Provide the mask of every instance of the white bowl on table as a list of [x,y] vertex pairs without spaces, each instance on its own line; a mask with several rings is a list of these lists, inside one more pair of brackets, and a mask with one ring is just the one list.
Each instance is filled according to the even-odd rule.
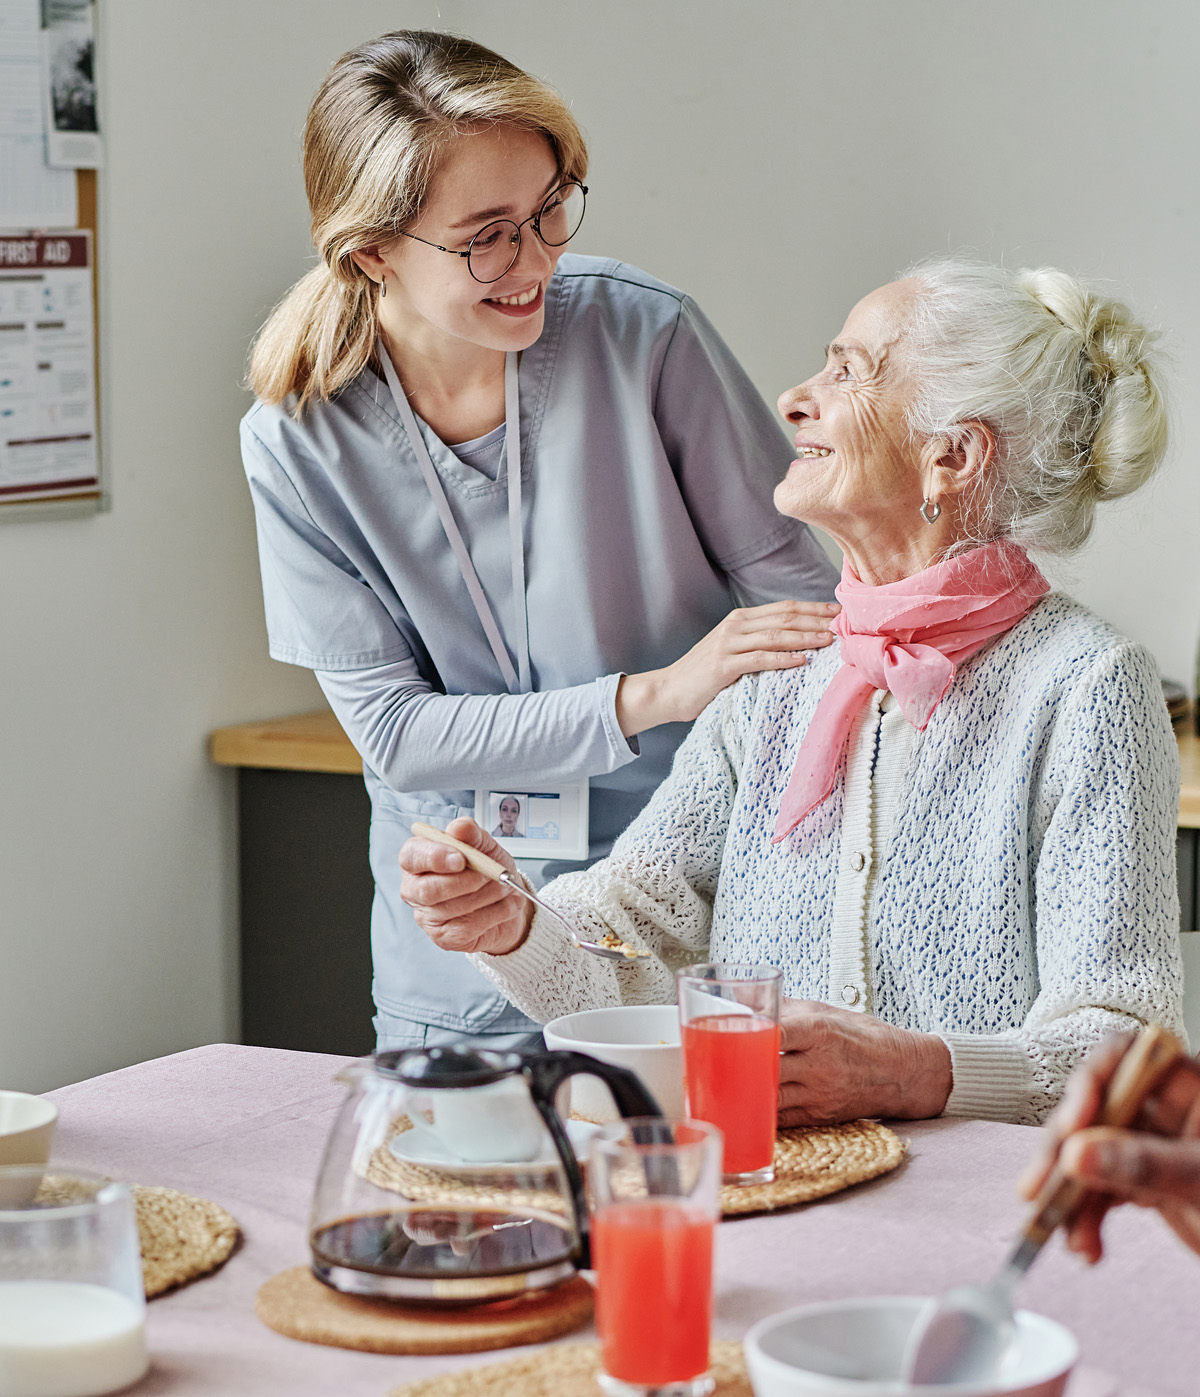
[[1071,1333],[1054,1320],[1019,1310],[1014,1346],[998,1377],[983,1384],[915,1385],[901,1383],[898,1377],[908,1335],[928,1300],[920,1297],[884,1297],[843,1300],[810,1305],[769,1317],[751,1328],[743,1342],[747,1366],[755,1397],[1061,1397],[1079,1352]]
[[[548,1049],[581,1052],[609,1063],[635,1071],[668,1117],[684,1115],[681,1047],[677,1006],[673,1005],[620,1006],[582,1011],[556,1018],[544,1026],[544,1038]],[[570,1078],[570,1109],[587,1120],[610,1122],[620,1118],[610,1093],[599,1079],[584,1074]]]

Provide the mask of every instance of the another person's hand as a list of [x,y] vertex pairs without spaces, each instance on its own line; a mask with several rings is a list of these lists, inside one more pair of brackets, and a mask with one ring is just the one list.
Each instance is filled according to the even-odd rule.
[[852,1012],[816,1001],[784,1000],[781,1013],[782,1045],[778,1122],[783,1126],[826,1124],[873,1116],[912,1119],[934,1117],[943,1111],[952,1086],[951,1058],[944,1041],[933,1035],[893,1027],[870,1015]]
[[1189,1247],[1200,1253],[1200,1091],[1182,1115],[1182,1123],[1172,1122],[1173,1139],[1154,1133],[1150,1120],[1147,1129],[1125,1130],[1091,1126],[1101,1107],[1104,1093],[1133,1037],[1122,1034],[1105,1041],[1074,1071],[1060,1104],[1047,1123],[1049,1139],[1044,1151],[1023,1177],[1019,1186],[1024,1197],[1035,1198],[1056,1162],[1065,1175],[1087,1186],[1090,1192],[1067,1233],[1067,1245],[1094,1264],[1102,1257],[1101,1224],[1110,1207],[1126,1202],[1156,1209]]
[[[400,895],[413,909],[416,921],[438,946],[450,951],[506,954],[516,949],[527,937],[534,909],[528,900],[470,868],[461,853],[443,844],[413,836],[402,845],[398,860],[403,871]],[[512,873],[516,872],[515,860],[483,829],[470,819],[458,819],[449,824],[447,833],[503,864]]]
[[678,660],[662,669],[621,677],[616,700],[617,719],[626,738],[669,721],[693,721],[718,693],[744,675],[761,671],[796,667],[806,662],[805,651],[828,645],[832,639],[829,625],[841,608],[837,603],[783,601],[734,610]]

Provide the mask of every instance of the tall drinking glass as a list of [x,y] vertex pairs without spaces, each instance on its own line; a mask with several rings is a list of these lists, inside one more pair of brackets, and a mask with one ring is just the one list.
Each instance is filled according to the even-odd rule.
[[98,1397],[125,1387],[141,1378],[149,1367],[144,1334],[145,1303],[135,1211],[130,1187],[82,1170],[39,1166],[0,1167],[0,1397]]
[[705,1397],[715,1386],[708,1370],[712,1304],[713,1234],[718,1215],[721,1168],[721,1133],[705,1122],[634,1118],[612,1123],[590,1142],[588,1178],[592,1259],[596,1274],[596,1323],[602,1344],[601,1387],[614,1397]]
[[684,1082],[688,1116],[715,1124],[724,1134],[724,1182],[738,1186],[772,1181],[779,1083],[781,971],[766,965],[716,963],[687,967],[676,972],[683,1050]]

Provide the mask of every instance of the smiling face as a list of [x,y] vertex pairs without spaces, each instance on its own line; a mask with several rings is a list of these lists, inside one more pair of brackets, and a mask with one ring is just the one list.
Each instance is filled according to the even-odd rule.
[[544,322],[544,291],[563,249],[547,247],[526,220],[536,213],[561,179],[550,143],[541,135],[505,126],[465,134],[448,155],[417,221],[407,231],[453,251],[466,252],[474,235],[498,217],[524,224],[517,262],[497,281],[486,285],[474,279],[465,260],[404,236],[376,250],[387,277],[387,293],[379,305],[381,323],[388,334],[404,340],[445,337],[494,350],[513,351],[529,347],[540,335]]
[[823,528],[841,545],[862,581],[892,580],[926,566],[934,548],[933,529],[923,528],[919,512],[924,495],[921,444],[910,437],[905,415],[912,387],[904,360],[903,331],[920,287],[909,278],[884,286],[864,298],[854,307],[837,339],[827,347],[825,369],[779,398],[779,410],[796,428],[797,458],[774,493],[779,511]]

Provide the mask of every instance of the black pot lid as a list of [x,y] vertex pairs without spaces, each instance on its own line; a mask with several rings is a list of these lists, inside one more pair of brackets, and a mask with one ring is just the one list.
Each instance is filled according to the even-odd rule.
[[405,1049],[380,1052],[375,1055],[375,1064],[379,1073],[408,1085],[432,1090],[466,1088],[486,1085],[503,1079],[521,1071],[525,1061],[519,1053],[475,1049],[467,1046],[448,1045],[424,1049]]

